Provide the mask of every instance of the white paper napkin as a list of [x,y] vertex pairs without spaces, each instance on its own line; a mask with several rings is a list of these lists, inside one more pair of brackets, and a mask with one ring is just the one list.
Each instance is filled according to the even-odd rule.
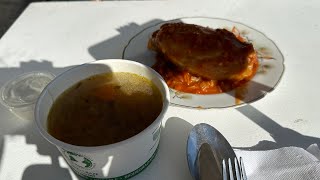
[[320,180],[320,152],[319,148],[315,143],[305,150],[301,148],[295,147],[287,147],[274,150],[264,151],[248,151],[236,150],[237,157],[241,156],[243,158],[246,172],[247,172],[248,180]]

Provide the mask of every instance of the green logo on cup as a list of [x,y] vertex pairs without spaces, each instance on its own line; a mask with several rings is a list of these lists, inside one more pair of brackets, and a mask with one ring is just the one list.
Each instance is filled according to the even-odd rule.
[[92,169],[94,166],[94,164],[90,158],[86,157],[83,155],[68,151],[65,151],[66,159],[67,157],[70,161],[69,162],[74,165],[81,168],[86,169]]

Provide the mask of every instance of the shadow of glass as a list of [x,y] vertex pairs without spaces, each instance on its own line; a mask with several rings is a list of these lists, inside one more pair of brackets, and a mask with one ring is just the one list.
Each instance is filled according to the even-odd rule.
[[312,144],[316,144],[320,145],[320,138],[313,137],[304,135],[297,132],[291,129],[283,127],[270,118],[266,115],[249,104],[244,106],[236,108],[238,111],[247,117],[253,122],[268,132],[275,142],[267,141],[260,141],[258,144],[251,147],[235,147],[233,148],[248,150],[266,150],[277,149],[283,147],[287,147],[291,146],[300,147],[305,149]]
[[104,59],[121,58],[122,56],[122,52],[125,46],[132,37],[145,28],[163,21],[164,20],[158,19],[154,19],[150,21],[140,25],[134,22],[123,26],[118,28],[119,35],[116,36],[103,41],[96,44],[88,48],[89,53],[97,60]]
[[186,150],[187,140],[189,133],[192,129],[193,125],[182,119],[178,117],[170,117],[166,122],[162,130],[158,154],[156,156],[154,160],[147,169],[137,176],[137,178],[133,178],[133,180],[138,179],[143,179],[150,178],[151,173],[154,180],[173,179],[177,179],[192,180],[192,177],[189,172],[187,160],[186,155]]

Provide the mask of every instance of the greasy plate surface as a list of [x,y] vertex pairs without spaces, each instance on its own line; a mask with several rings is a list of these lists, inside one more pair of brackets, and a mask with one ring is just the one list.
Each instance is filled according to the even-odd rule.
[[[147,43],[153,32],[157,30],[163,23],[178,22],[182,22],[191,24],[195,24],[215,29],[216,28],[225,28],[231,30],[234,26],[238,29],[241,35],[251,42],[258,53],[260,65],[256,75],[252,79],[246,86],[226,93],[207,95],[201,95],[186,93],[182,93],[171,89],[171,103],[177,105],[196,108],[220,108],[234,106],[255,101],[265,96],[266,93],[273,90],[280,80],[284,70],[284,59],[280,51],[272,40],[262,33],[244,24],[224,19],[201,17],[189,17],[163,22],[147,28],[135,35],[128,43],[123,52],[123,59],[129,59],[151,66],[155,63],[155,57],[156,53],[148,49],[147,48]],[[235,98],[236,94],[241,94],[242,97],[240,101]]]

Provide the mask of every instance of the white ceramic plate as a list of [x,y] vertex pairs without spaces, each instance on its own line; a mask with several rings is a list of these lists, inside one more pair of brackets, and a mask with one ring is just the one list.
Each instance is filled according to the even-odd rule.
[[155,57],[156,53],[147,49],[147,43],[153,32],[160,28],[161,25],[165,23],[176,22],[182,22],[190,24],[195,24],[215,29],[220,28],[232,29],[233,27],[237,28],[242,36],[252,43],[259,56],[259,68],[256,75],[252,79],[242,90],[245,92],[241,101],[236,101],[235,95],[236,89],[226,93],[207,95],[201,95],[186,93],[182,93],[171,89],[171,103],[177,105],[188,107],[203,108],[221,108],[234,106],[255,101],[265,96],[266,93],[273,90],[280,80],[284,70],[284,59],[280,51],[272,40],[267,37],[261,32],[241,23],[224,19],[203,17],[190,17],[188,18],[184,18],[163,22],[147,28],[135,35],[128,43],[123,52],[123,59],[127,59],[139,62],[149,66],[151,66],[156,62]]

